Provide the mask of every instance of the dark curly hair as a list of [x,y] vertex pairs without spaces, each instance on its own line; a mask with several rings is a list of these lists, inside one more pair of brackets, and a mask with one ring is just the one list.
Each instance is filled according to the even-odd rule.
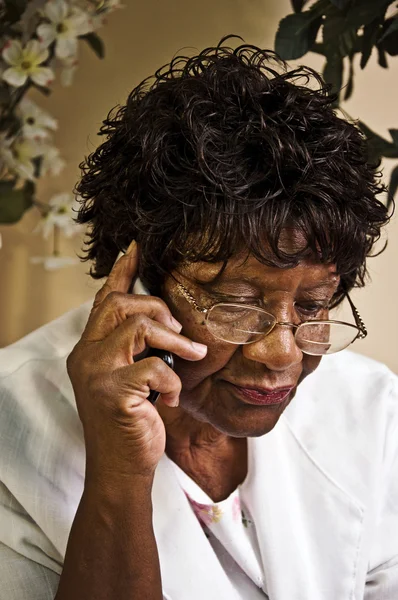
[[[389,219],[386,207],[375,196],[386,190],[379,180],[378,164],[368,163],[366,140],[356,126],[338,117],[332,107],[335,97],[316,71],[304,66],[289,71],[286,64],[273,52],[244,44],[234,49],[223,45],[229,36],[191,58],[178,56],[131,91],[126,103],[104,121],[99,133],[107,138],[81,165],[82,177],[76,188],[82,202],[76,222],[90,225],[84,260],[95,261],[89,273],[96,279],[109,273],[120,249],[125,249],[134,237],[141,246],[140,276],[152,292],[158,295],[165,275],[183,261],[225,262],[240,250],[247,250],[264,263],[282,268],[295,267],[302,258],[315,254],[324,263],[335,262],[342,281],[334,299],[337,305],[346,290],[364,285],[367,273],[365,261],[380,234],[380,229]],[[298,228],[305,236],[307,246],[291,255],[278,247],[281,230],[287,227]]]

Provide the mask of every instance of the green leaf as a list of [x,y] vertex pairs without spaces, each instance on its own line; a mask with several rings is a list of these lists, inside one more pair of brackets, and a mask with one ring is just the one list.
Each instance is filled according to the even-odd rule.
[[398,18],[392,18],[386,20],[383,25],[383,34],[378,43],[384,50],[386,52],[392,56],[398,55]]
[[13,112],[12,114],[4,117],[0,119],[0,131],[7,131],[7,138],[17,134],[21,128],[21,123],[17,116]]
[[357,28],[349,27],[347,25],[347,21],[343,15],[334,13],[327,16],[324,21],[323,32],[323,41],[326,46],[333,50],[334,53],[338,51],[342,57],[349,55],[353,51],[357,38]]
[[382,137],[374,132],[366,125],[362,122],[358,120],[358,125],[367,138],[369,154],[368,159],[371,162],[378,160],[383,156],[390,158],[398,158],[398,149],[395,144],[386,140]]
[[39,156],[32,159],[32,162],[34,166],[34,176],[35,178],[39,178],[41,173],[41,169],[43,160],[43,156]]
[[398,188],[398,166],[393,169],[393,170],[391,174],[390,181],[388,185],[388,189],[387,208],[390,208],[393,202],[394,197]]
[[362,54],[360,64],[360,68],[364,69],[371,55],[374,46],[377,40],[380,30],[380,19],[376,19],[365,26],[363,31],[362,42]]
[[343,76],[343,59],[339,54],[335,54],[326,57],[326,63],[323,70],[323,77],[326,83],[332,84],[332,88],[331,92],[338,95],[337,103],[338,105],[340,92],[342,86]]
[[349,6],[351,2],[351,0],[330,0],[332,4],[334,4],[338,9],[343,10]]
[[389,132],[393,141],[393,142],[397,147],[398,149],[398,129],[389,129]]
[[378,45],[377,44],[378,58],[378,64],[383,68],[388,68],[387,57],[386,59],[386,54],[383,47]]
[[308,52],[314,43],[320,26],[322,22],[322,17],[314,17],[309,10],[308,12],[289,15],[280,21],[278,30],[275,39],[275,52],[285,60],[292,60],[300,58]]
[[17,190],[13,188],[13,182],[5,181],[0,181],[0,223],[5,223],[9,224],[18,222],[26,211],[33,205],[34,184],[31,182],[22,189]]
[[105,55],[105,51],[104,44],[101,38],[97,34],[93,33],[89,33],[80,37],[85,40],[89,45],[97,56],[101,59],[103,59]]
[[11,100],[10,87],[6,85],[0,85],[0,104],[5,105],[9,104],[10,100]]
[[48,96],[52,93],[52,90],[49,88],[42,86],[36,85],[38,84],[33,84],[35,88],[43,94],[43,95]]
[[396,31],[398,31],[398,17],[394,17],[396,18],[390,18],[385,20],[383,28],[384,33],[383,34],[379,41],[381,42],[385,40],[390,34]]
[[349,60],[349,76],[344,96],[344,100],[347,100],[352,96],[353,90],[354,67],[353,62],[353,55],[350,55]]
[[355,0],[351,5],[346,17],[348,27],[361,27],[370,23],[377,18],[383,18],[388,6],[392,3],[392,0]]
[[308,1],[309,0],[291,0],[292,7],[295,13],[297,13],[301,12],[304,6]]
[[24,12],[27,6],[27,0],[4,0],[5,12],[6,12],[5,21],[12,24],[18,21]]

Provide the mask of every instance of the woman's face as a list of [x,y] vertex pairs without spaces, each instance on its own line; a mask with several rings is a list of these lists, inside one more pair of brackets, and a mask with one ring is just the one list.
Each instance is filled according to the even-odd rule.
[[[175,357],[175,369],[182,382],[182,391],[180,397],[180,408],[197,421],[208,423],[218,430],[232,437],[260,436],[272,430],[282,413],[295,396],[297,385],[319,365],[321,358],[303,354],[296,344],[292,328],[277,325],[269,335],[253,343],[245,345],[234,345],[215,338],[208,330],[203,317],[178,291],[176,281],[170,276],[165,282],[163,296],[173,314],[183,326],[182,334],[209,347],[205,358],[197,362],[186,361]],[[193,263],[181,266],[173,274],[192,294],[200,306],[207,307],[216,302],[237,302],[260,306],[276,317],[277,321],[298,323],[309,318],[325,318],[326,312],[316,306],[328,303],[340,282],[334,267],[306,260],[290,270],[266,266],[250,255],[245,262],[240,256],[230,260],[225,270],[215,284],[210,282],[220,270],[220,265],[205,263]],[[282,403],[270,405],[253,404],[251,399],[238,388],[272,389],[293,388]]]

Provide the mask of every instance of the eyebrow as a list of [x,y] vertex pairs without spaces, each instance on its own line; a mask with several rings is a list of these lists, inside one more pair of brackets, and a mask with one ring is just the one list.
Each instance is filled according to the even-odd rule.
[[308,291],[324,287],[331,287],[335,285],[336,283],[338,286],[339,281],[336,281],[336,279],[327,279],[314,283],[314,284],[307,287],[303,288],[302,287],[303,291]]
[[[199,279],[195,278],[195,282],[201,286],[205,289],[214,289],[214,286],[222,284],[246,284],[252,287],[257,287],[262,284],[264,284],[264,281],[257,278],[250,280],[244,278],[240,278],[235,276],[227,279],[223,279],[222,277],[217,276],[209,281],[204,282]],[[318,288],[327,287],[331,287],[338,283],[335,279],[327,278],[301,289],[304,291],[310,291]],[[334,277],[338,276],[338,274],[333,272],[331,275]]]

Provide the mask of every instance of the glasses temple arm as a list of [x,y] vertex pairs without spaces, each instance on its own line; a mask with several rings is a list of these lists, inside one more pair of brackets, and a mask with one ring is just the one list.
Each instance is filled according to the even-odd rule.
[[350,297],[347,291],[345,294],[348,300],[354,316],[355,320],[357,326],[360,331],[360,338],[364,338],[368,335],[367,329],[358,311]]

